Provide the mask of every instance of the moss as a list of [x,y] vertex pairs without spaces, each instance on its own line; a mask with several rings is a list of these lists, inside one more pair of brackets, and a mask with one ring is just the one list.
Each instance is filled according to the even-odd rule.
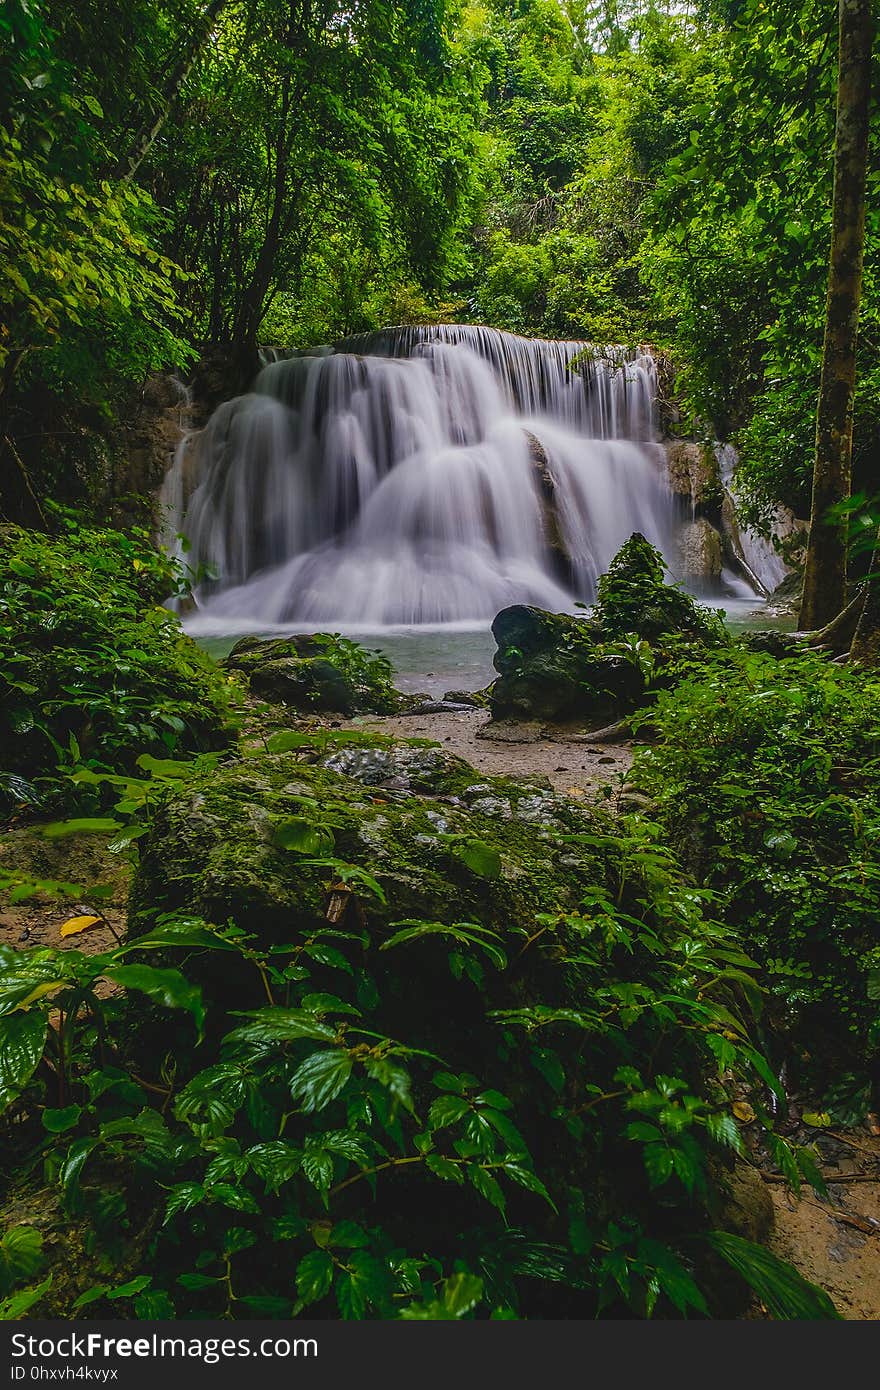
[[606,573],[599,579],[597,599],[592,616],[606,641],[632,633],[651,641],[672,635],[692,636],[709,643],[717,643],[725,638],[723,625],[717,612],[699,607],[683,590],[664,583],[664,563],[661,555],[641,533],[634,533],[618,552]]
[[[158,913],[175,909],[194,910],[217,922],[232,918],[264,940],[288,940],[290,932],[307,928],[322,913],[329,869],[278,845],[273,837],[285,818],[304,815],[333,832],[333,857],[363,867],[376,877],[387,897],[386,905],[372,899],[364,904],[373,923],[386,924],[408,916],[480,921],[499,930],[532,921],[536,911],[574,904],[593,870],[582,858],[574,862],[564,836],[595,830],[595,813],[548,790],[505,779],[482,779],[466,764],[437,751],[405,748],[359,751],[360,768],[351,752],[331,754],[324,765],[306,764],[289,755],[259,755],[223,767],[165,802],[142,852],[132,894],[132,931],[143,930]],[[460,844],[475,839],[496,849],[502,864],[500,877],[489,880],[470,870],[460,856]],[[377,778],[376,753],[386,760],[387,777]]]
[[381,653],[367,650],[359,644],[338,634],[314,633],[269,640],[253,637],[244,638],[235,645],[224,663],[228,668],[241,671],[247,676],[254,694],[301,710],[335,712],[349,717],[357,712],[392,713],[408,701],[393,687],[391,663]]

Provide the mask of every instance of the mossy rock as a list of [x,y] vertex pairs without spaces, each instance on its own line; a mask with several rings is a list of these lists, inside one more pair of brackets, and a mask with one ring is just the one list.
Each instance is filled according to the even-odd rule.
[[[569,836],[595,835],[601,814],[547,788],[515,780],[483,778],[465,762],[435,749],[399,747],[335,750],[320,763],[306,764],[287,754],[260,754],[216,769],[167,799],[156,814],[150,834],[143,839],[130,903],[130,934],[147,930],[163,912],[185,911],[219,924],[231,920],[267,945],[283,945],[324,924],[334,859],[362,867],[379,882],[385,901],[365,891],[357,896],[371,934],[380,942],[402,919],[477,922],[504,935],[531,930],[537,912],[574,909],[589,886],[605,879],[604,859],[595,848],[573,850]],[[282,847],[290,823],[316,826],[324,847],[304,841],[304,852]],[[209,988],[225,1001],[242,988],[240,979],[228,980],[220,960]]]
[[608,722],[620,712],[634,708],[643,694],[643,679],[637,667],[622,657],[601,652],[595,644],[596,627],[590,622],[517,604],[498,613],[491,627],[498,647],[493,661],[500,676],[491,689],[490,706],[494,718],[540,719],[560,722],[578,719],[592,722],[595,727]]
[[391,680],[392,668],[386,658],[336,634],[312,633],[274,639],[247,637],[238,642],[223,662],[228,669],[241,671],[247,676],[253,694],[271,703],[281,703],[302,711],[337,713],[349,718],[357,713],[392,713],[407,702],[394,688]]
[[622,639],[636,638],[654,645],[657,666],[665,665],[665,646],[689,643],[702,647],[728,641],[719,614],[700,607],[680,589],[665,583],[662,555],[637,532],[623,546],[598,584],[597,601],[589,618],[577,618],[519,604],[502,610],[491,625],[498,649],[493,660],[500,677],[490,689],[490,708],[495,719],[535,719],[553,722],[582,721],[595,728],[618,719],[644,702],[645,680],[641,663],[619,647]]

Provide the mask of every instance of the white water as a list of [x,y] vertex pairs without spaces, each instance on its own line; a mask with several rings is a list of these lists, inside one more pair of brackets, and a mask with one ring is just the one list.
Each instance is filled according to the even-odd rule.
[[[169,534],[188,537],[187,564],[210,566],[217,579],[196,591],[200,628],[216,631],[304,624],[357,628],[457,622],[482,625],[510,602],[534,603],[559,612],[594,597],[596,580],[626,538],[637,529],[670,556],[676,515],[654,426],[655,366],[649,355],[614,353],[568,368],[586,344],[528,340],[482,327],[398,329],[349,341],[344,350],[271,361],[258,375],[252,392],[221,405],[202,433],[183,443],[164,489]],[[539,442],[544,460],[538,459],[529,435]]]
[[[737,529],[742,553],[742,562],[753,578],[759,592],[767,596],[773,593],[789,572],[787,565],[772,542],[750,527],[738,525]],[[736,488],[735,473],[738,460],[736,450],[729,444],[717,446],[716,450],[722,482],[736,511]]]

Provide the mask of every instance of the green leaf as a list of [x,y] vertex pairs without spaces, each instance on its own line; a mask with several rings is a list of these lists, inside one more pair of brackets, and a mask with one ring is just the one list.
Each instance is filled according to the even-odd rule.
[[464,1177],[462,1166],[439,1154],[430,1154],[425,1157],[425,1163],[428,1169],[441,1179],[454,1181],[461,1186],[464,1182]]
[[147,1321],[162,1321],[173,1320],[175,1316],[175,1307],[168,1293],[164,1290],[155,1290],[151,1289],[143,1292],[135,1299],[134,1310],[137,1319]]
[[312,1053],[298,1068],[291,1079],[290,1090],[293,1099],[302,1101],[303,1109],[307,1112],[319,1111],[328,1105],[341,1092],[351,1075],[352,1059],[349,1053],[343,1049],[328,1049]]
[[428,1124],[431,1129],[437,1129],[453,1125],[470,1113],[472,1108],[470,1103],[466,1098],[444,1094],[433,1101],[430,1107],[428,1115]]
[[102,971],[106,977],[130,990],[136,990],[168,1008],[182,1008],[191,1014],[201,1035],[203,1029],[205,1013],[200,986],[191,983],[178,969],[156,967],[138,963],[113,967]]
[[302,1151],[280,1140],[275,1140],[253,1146],[246,1151],[246,1157],[254,1173],[265,1182],[268,1192],[276,1192],[298,1172],[302,1165]]
[[40,1232],[31,1227],[20,1225],[7,1230],[0,1240],[0,1295],[6,1295],[16,1283],[20,1283],[34,1275],[43,1264],[43,1238]]
[[109,834],[122,829],[122,823],[112,818],[77,818],[48,824],[43,829],[42,833],[48,838],[53,839],[81,833],[96,833]]
[[334,1266],[332,1257],[326,1250],[315,1250],[304,1256],[299,1262],[296,1273],[296,1283],[298,1295],[304,1304],[312,1304],[327,1295],[332,1284]]
[[309,1182],[321,1193],[326,1193],[331,1185],[333,1174],[333,1162],[332,1155],[316,1144],[310,1144],[303,1153],[302,1164],[302,1172]]
[[48,1029],[48,1018],[44,1010],[32,1009],[25,1012],[16,1012],[0,1018],[0,1112],[19,1098],[32,1076],[43,1055]]
[[75,1127],[80,1118],[82,1111],[79,1105],[74,1104],[60,1109],[48,1109],[44,1110],[41,1117],[43,1126],[48,1132],[58,1134]]
[[468,1164],[466,1168],[466,1175],[478,1193],[503,1214],[505,1210],[506,1202],[502,1189],[493,1175],[486,1169],[478,1165]]
[[471,871],[481,877],[491,880],[498,878],[501,874],[502,868],[501,858],[497,851],[490,845],[478,840],[468,840],[455,846],[454,853]]
[[144,1291],[152,1283],[152,1275],[139,1275],[128,1281],[109,1290],[107,1295],[111,1299],[118,1299],[132,1297]]
[[332,1042],[336,1037],[337,1029],[319,1019],[314,1013],[304,1009],[286,1009],[274,1006],[248,1012],[242,1016],[251,1020],[227,1036],[226,1042],[271,1043],[282,1043],[304,1038],[320,1041]]
[[407,1111],[414,1114],[411,1093],[411,1077],[406,1069],[386,1058],[369,1056],[364,1059],[365,1070],[370,1077],[386,1088]]
[[826,1292],[806,1280],[789,1264],[781,1260],[765,1248],[726,1231],[714,1231],[707,1234],[706,1239],[715,1251],[748,1283],[774,1318],[793,1320],[839,1319],[840,1315]]
[[316,855],[331,852],[334,845],[334,834],[328,826],[316,825],[303,817],[291,817],[279,822],[275,827],[273,833],[274,843],[284,849],[302,854]]
[[661,1143],[646,1143],[643,1149],[643,1161],[651,1187],[657,1187],[666,1182],[672,1176],[674,1165],[672,1151]]
[[480,1300],[483,1292],[483,1280],[477,1276],[466,1272],[452,1274],[444,1283],[442,1293],[442,1302],[452,1317],[460,1318],[473,1309]]
[[21,1290],[0,1302],[0,1320],[18,1320],[24,1318],[30,1311],[42,1298],[52,1285],[52,1275],[50,1274],[43,1282],[38,1285]]

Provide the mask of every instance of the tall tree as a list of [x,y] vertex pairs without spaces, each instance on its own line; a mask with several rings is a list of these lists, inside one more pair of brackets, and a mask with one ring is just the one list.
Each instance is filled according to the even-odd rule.
[[818,408],[809,542],[799,623],[803,630],[826,625],[845,605],[847,575],[846,534],[840,519],[829,518],[830,510],[849,496],[850,487],[857,334],[862,285],[872,37],[872,0],[839,0],[839,49],[832,230],[821,381]]

